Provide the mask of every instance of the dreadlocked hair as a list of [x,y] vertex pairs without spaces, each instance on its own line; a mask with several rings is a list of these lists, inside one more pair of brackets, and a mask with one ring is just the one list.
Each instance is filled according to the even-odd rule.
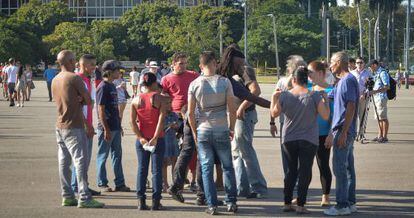
[[240,52],[239,48],[237,44],[230,44],[224,51],[218,67],[218,74],[228,78],[232,77],[234,75],[233,62],[233,57],[236,57],[245,58],[241,51]]

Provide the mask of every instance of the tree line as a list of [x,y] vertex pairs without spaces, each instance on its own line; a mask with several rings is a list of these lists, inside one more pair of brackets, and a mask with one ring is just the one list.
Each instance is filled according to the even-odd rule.
[[[221,7],[213,7],[205,5],[181,8],[163,1],[152,3],[142,3],[129,10],[117,20],[95,20],[89,23],[74,21],[75,14],[61,1],[53,1],[43,4],[38,0],[31,0],[9,17],[0,16],[0,62],[13,57],[25,63],[35,64],[40,62],[51,63],[55,60],[55,56],[61,49],[71,49],[78,55],[89,53],[96,55],[99,62],[109,59],[144,61],[148,57],[165,60],[178,50],[189,54],[190,67],[197,68],[197,55],[204,50],[212,50],[219,54],[220,46],[220,35],[224,45],[237,42],[243,50],[244,45],[243,26],[244,19],[242,6],[237,0],[225,2],[227,6]],[[312,0],[248,0],[248,35],[247,39],[249,63],[263,65],[266,61],[268,66],[275,66],[273,28],[270,14],[275,15],[280,63],[284,63],[285,59],[292,54],[302,54],[307,60],[323,58],[324,34],[324,18],[322,8],[330,5],[331,21],[331,35],[330,42],[332,51],[347,50],[355,56],[360,55],[361,41],[364,56],[367,56],[368,44],[368,24],[360,20],[377,18],[380,32],[380,42],[387,42],[378,48],[380,55],[396,62],[402,60],[404,10],[399,2],[389,6],[386,0],[380,8],[375,1],[357,1],[355,6],[337,6],[336,1]],[[387,12],[382,16],[378,16],[382,11]]]

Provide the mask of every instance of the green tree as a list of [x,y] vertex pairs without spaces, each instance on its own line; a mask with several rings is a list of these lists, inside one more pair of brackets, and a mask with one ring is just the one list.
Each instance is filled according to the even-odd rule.
[[[42,37],[46,35],[51,34],[54,30],[55,26],[62,22],[72,21],[75,14],[71,11],[70,11],[67,5],[59,1],[52,1],[48,3],[43,4],[40,0],[32,0],[22,6],[9,18],[9,22],[18,23],[25,26],[25,30],[32,32],[35,39],[31,39],[31,41],[37,40],[38,42],[36,44],[42,43]],[[36,49],[37,56],[38,58],[34,62],[40,62],[40,60],[47,62],[53,61],[54,57],[52,57],[48,51],[46,46],[42,45]]]
[[27,24],[17,23],[0,17],[0,61],[5,61],[12,57],[24,63],[34,64],[37,63],[40,58],[38,52],[41,48],[41,44],[33,33],[27,30],[29,28]]
[[127,33],[127,37],[125,42],[127,46],[127,54],[131,59],[143,61],[148,57],[160,59],[164,59],[165,57],[161,47],[154,43],[153,44],[154,39],[151,39],[150,34],[157,35],[154,31],[158,31],[158,27],[160,19],[167,19],[176,20],[179,15],[180,15],[179,8],[175,5],[168,4],[164,2],[158,2],[154,3],[143,3],[126,12],[120,19],[120,23],[126,28]]
[[113,41],[113,46],[114,48],[113,53],[116,58],[120,60],[128,60],[127,54],[127,50],[128,50],[126,42],[127,40],[127,31],[125,27],[121,25],[120,21],[108,20],[95,20],[91,23],[90,30],[93,34],[93,37],[95,41],[95,44],[99,44],[104,42],[109,43],[109,41]]
[[98,42],[94,37],[95,33],[88,28],[87,24],[75,22],[63,22],[56,26],[55,30],[51,35],[45,36],[43,40],[49,49],[51,54],[55,56],[62,50],[66,49],[71,50],[76,54],[78,59],[82,54],[88,53],[93,54],[97,57],[97,61],[101,62],[107,59],[111,59],[115,58],[113,53],[114,49],[113,39],[108,38]]
[[[189,57],[189,67],[195,70],[198,66],[198,57],[201,52],[205,50],[210,50],[215,51],[218,55],[220,46],[219,33],[221,30],[223,37],[223,44],[226,45],[235,42],[235,38],[240,39],[241,31],[234,32],[230,31],[230,25],[235,29],[241,29],[241,15],[240,11],[226,7],[212,7],[205,5],[200,5],[200,6],[182,9],[182,14],[176,19],[170,19],[164,16],[160,21],[156,30],[150,34],[152,42],[161,46],[168,55],[178,51],[185,52]],[[222,19],[222,26],[220,30],[219,26],[219,20]]]
[[[266,61],[275,67],[273,35],[272,28],[272,21],[268,14],[274,14],[276,17],[276,26],[278,38],[278,44],[280,63],[284,63],[286,59],[289,55],[296,54],[302,55],[308,60],[319,58],[319,49],[321,36],[319,20],[312,17],[307,19],[303,9],[299,7],[295,0],[266,0],[261,5],[249,19],[249,23],[248,42],[250,62],[259,60]],[[240,45],[243,46],[241,41]]]

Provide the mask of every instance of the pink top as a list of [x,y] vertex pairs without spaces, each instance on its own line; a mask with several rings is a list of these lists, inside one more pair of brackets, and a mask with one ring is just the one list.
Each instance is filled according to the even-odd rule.
[[[84,111],[83,109],[84,117],[85,117],[88,124],[92,126],[93,112],[92,113],[93,107],[92,105],[87,105],[85,106],[84,107]],[[92,92],[91,81],[88,77],[83,74],[79,73],[76,73],[77,75],[81,77],[84,82],[85,86],[85,87],[90,95],[92,95]]]
[[[160,112],[161,111],[157,108],[153,107],[151,103],[151,99],[156,93],[157,92],[153,92],[149,93],[143,93],[139,94],[140,100],[140,104],[139,108],[136,109],[137,117],[138,127],[140,131],[143,135],[145,139],[149,140],[152,139],[155,133],[159,118]],[[163,137],[164,133],[163,131],[159,137]]]
[[175,112],[180,112],[182,107],[187,104],[188,96],[188,90],[191,82],[195,80],[199,75],[198,73],[191,71],[186,71],[183,73],[178,75],[173,73],[171,73],[162,78],[161,84],[164,92],[169,94],[172,100],[172,111]]

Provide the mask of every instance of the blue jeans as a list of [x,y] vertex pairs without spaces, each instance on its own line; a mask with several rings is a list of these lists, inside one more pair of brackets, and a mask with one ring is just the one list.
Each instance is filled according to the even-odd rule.
[[213,177],[214,169],[215,157],[214,153],[215,151],[221,163],[223,171],[225,192],[226,192],[225,199],[226,203],[236,203],[237,192],[235,174],[232,162],[231,149],[231,145],[229,137],[229,131],[198,130],[197,138],[198,140],[198,145],[197,145],[200,164],[201,164],[203,183],[205,195],[209,206],[218,206],[217,196],[217,192]]
[[141,143],[137,139],[136,144],[136,149],[138,160],[138,168],[136,188],[137,188],[137,197],[140,199],[146,199],[146,183],[148,175],[148,171],[150,160],[151,158],[152,176],[152,184],[153,188],[152,189],[153,193],[152,198],[154,200],[160,200],[161,198],[163,180],[162,177],[162,170],[165,148],[165,143],[164,138],[159,138],[157,142],[157,146],[154,153],[149,152],[144,150]]
[[339,149],[337,143],[340,134],[340,130],[333,133],[334,138],[333,153],[333,168],[334,174],[336,178],[336,196],[337,206],[340,208],[348,207],[356,203],[356,195],[355,191],[356,185],[356,178],[354,164],[354,159],[353,152],[354,148],[353,145],[355,136],[348,136],[346,142],[346,147]]
[[104,140],[104,130],[98,129],[98,143],[97,166],[97,185],[101,187],[102,186],[107,186],[108,184],[106,169],[106,161],[108,157],[109,153],[111,153],[112,165],[114,172],[115,178],[114,182],[116,187],[121,187],[125,185],[124,177],[123,173],[122,164],[122,158],[121,135],[121,131],[119,130],[115,131],[111,131],[111,138],[108,142]]
[[254,127],[257,122],[257,114],[256,109],[252,111],[246,111],[244,120],[237,120],[235,128],[235,135],[232,148],[233,152],[233,161],[236,174],[236,177],[238,193],[241,196],[247,196],[250,192],[262,194],[267,194],[267,184],[265,179],[261,171],[258,159],[255,151],[253,145],[253,137]]
[[[86,156],[85,154],[86,159],[85,162],[86,166],[85,166],[87,171],[88,171],[91,159],[92,152],[93,138],[86,138],[85,146],[86,144],[85,150]],[[75,167],[73,164],[72,169],[72,180],[71,184],[72,188],[76,193],[77,191],[78,186],[77,183],[77,179]],[[87,174],[86,181],[88,181],[88,176]]]

